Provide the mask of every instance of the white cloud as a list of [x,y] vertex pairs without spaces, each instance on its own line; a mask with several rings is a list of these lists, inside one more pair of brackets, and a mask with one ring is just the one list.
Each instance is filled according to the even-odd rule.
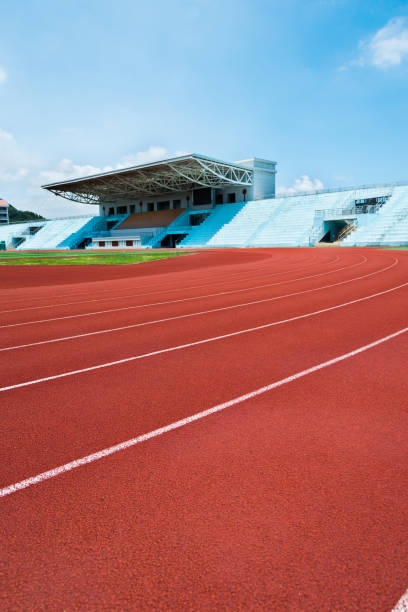
[[369,39],[359,43],[360,51],[360,55],[358,59],[351,62],[352,65],[367,66],[372,66],[382,69],[386,69],[395,66],[399,66],[404,60],[408,58],[408,18],[402,17],[397,17],[390,20],[384,27],[380,29]]
[[[172,156],[166,148],[158,146],[150,146],[147,150],[124,156],[113,166],[96,167],[91,165],[80,165],[67,158],[61,160],[54,169],[46,170],[41,171],[39,175],[40,183],[44,184],[66,180],[72,178],[76,178],[111,171],[168,158]],[[174,156],[184,154],[184,151],[175,151]]]
[[4,82],[7,78],[7,74],[5,70],[0,65],[0,84]]
[[15,139],[13,135],[0,128],[0,183],[6,183],[19,181],[29,173],[29,169],[35,165],[35,159],[21,149]]
[[113,168],[107,167],[102,169],[91,165],[84,165],[76,164],[71,160],[67,158],[62,158],[54,168],[40,171],[36,177],[39,187],[43,184],[58,182],[73,178],[77,178],[97,174],[101,172],[110,170]]
[[62,159],[52,167],[26,153],[19,145],[13,135],[0,128],[0,183],[2,187],[1,196],[9,201],[19,209],[32,210],[50,218],[54,217],[84,214],[97,214],[98,210],[96,206],[76,203],[56,196],[41,188],[41,185],[100,173],[154,161],[178,155],[182,155],[184,151],[177,151],[171,155],[166,148],[159,146],[151,146],[146,150],[123,156],[117,163],[110,166],[99,167],[91,164],[81,165],[67,158]]
[[312,192],[324,189],[324,185],[320,179],[312,179],[306,174],[299,178],[295,179],[294,183],[292,187],[277,187],[276,192],[278,196],[293,195],[299,193],[308,192]]
[[153,162],[159,160],[164,159],[175,156],[183,155],[186,153],[183,151],[177,151],[173,154],[170,154],[166,148],[158,146],[150,146],[146,151],[138,152],[136,154],[124,156],[116,166],[115,169]]

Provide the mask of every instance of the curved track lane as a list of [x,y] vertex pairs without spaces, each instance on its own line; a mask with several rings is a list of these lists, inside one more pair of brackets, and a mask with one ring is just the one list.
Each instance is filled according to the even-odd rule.
[[[2,570],[7,579],[2,609],[98,610],[149,609],[391,610],[407,588],[407,405],[408,387],[401,364],[408,362],[408,258],[401,252],[357,249],[260,250],[205,252],[164,262],[98,270],[59,268],[58,280],[50,268],[26,269],[28,289],[22,287],[23,274],[6,272],[0,307],[0,350],[0,390],[2,433],[0,488],[8,486],[181,420],[182,427],[54,477],[2,497],[3,513]],[[232,403],[222,411],[188,424],[188,417],[282,380],[282,386]],[[324,369],[307,370],[326,363]]]

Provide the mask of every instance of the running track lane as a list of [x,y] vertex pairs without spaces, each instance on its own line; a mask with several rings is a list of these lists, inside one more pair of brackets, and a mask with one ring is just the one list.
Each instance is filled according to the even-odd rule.
[[[72,454],[80,456],[127,438],[129,430],[135,435],[158,427],[157,420],[165,418],[164,424],[191,414],[191,402],[200,410],[246,392],[253,387],[265,386],[272,379],[280,379],[322,360],[332,359],[341,351],[353,350],[358,342],[364,344],[372,341],[374,332],[379,338],[401,328],[407,310],[400,304],[391,312],[394,296],[387,294],[367,303],[359,302],[348,307],[280,325],[158,354],[108,367],[2,392],[6,403],[2,416],[3,429],[9,434],[2,443],[3,485],[16,474],[18,479],[26,477],[28,466],[38,472],[49,468],[51,456],[55,466],[72,459]],[[382,315],[382,311],[390,311],[386,320]],[[27,422],[31,427],[27,433]]]
[[[271,324],[294,324],[298,316],[301,321],[317,311],[318,319],[327,311],[332,314],[337,307],[346,307],[345,315],[347,320],[360,301],[364,309],[356,308],[359,315],[364,314],[367,300],[372,300],[376,312],[387,297],[393,301],[395,287],[401,288],[397,295],[404,289],[400,282],[406,276],[394,266],[397,275],[386,275],[382,278],[385,288],[379,294],[365,293],[370,286],[360,286],[361,282],[354,282],[355,277],[322,286],[328,288],[321,292],[320,287],[288,293],[289,299],[280,300],[281,296],[256,303],[243,307],[227,306],[215,311],[204,312],[193,318],[183,315],[152,326],[147,325],[123,330],[117,333],[72,339],[64,344],[36,345],[20,349],[13,355],[13,359],[7,359],[8,355],[0,352],[3,363],[0,378],[0,387],[36,379],[83,368],[92,367],[97,364],[150,353],[160,349],[164,350],[204,339],[251,329],[266,325],[261,331],[265,336],[271,330],[273,334],[280,333],[268,328]],[[316,331],[312,323],[310,342],[304,344],[312,345]],[[368,278],[364,275],[357,277],[365,281],[373,281],[369,271]],[[272,334],[271,343],[267,348],[269,353],[276,339]],[[398,310],[404,310],[403,304],[398,300]],[[331,329],[321,332],[332,336]],[[391,270],[389,264],[379,270]],[[320,298],[316,305],[315,291]],[[220,349],[224,360],[226,354]],[[341,323],[338,330],[343,333]]]
[[[174,276],[175,270],[170,274],[162,274],[151,278],[147,277],[142,284],[138,277],[131,276],[123,281],[109,281],[87,282],[83,284],[64,285],[63,291],[53,292],[51,287],[42,288],[36,292],[31,288],[29,301],[26,289],[8,289],[2,295],[1,308],[8,306],[14,309],[45,305],[49,303],[66,302],[67,298],[75,301],[106,297],[110,295],[121,296],[135,290],[140,294],[146,295],[172,293],[188,288],[191,284],[191,274],[177,272],[177,287],[174,286]],[[273,258],[265,257],[263,263],[257,260],[249,266],[241,264],[240,259],[232,266],[221,265],[219,261],[212,260],[215,265],[206,274],[201,273],[198,278],[201,287],[219,283],[236,278],[258,277],[265,273],[270,274],[271,267],[275,267],[277,271],[273,274],[280,275],[288,274],[293,270],[310,268],[318,262],[330,264],[341,260],[340,254],[336,253],[325,258],[313,256],[305,257],[296,259],[292,256],[288,262],[287,257]]]
[[[69,502],[69,495],[65,489],[72,476],[66,475],[53,484],[62,494],[45,503],[52,512],[53,520],[36,506],[36,498],[49,484],[38,485],[38,489],[17,493],[10,505],[17,504],[23,515],[24,499],[37,519],[30,527],[42,535],[39,539],[28,534],[20,540],[16,530],[11,538],[13,555],[17,555],[16,571],[8,569],[12,584],[18,584],[21,597],[12,591],[17,607],[27,605],[30,587],[40,592],[39,606],[46,601],[51,609],[61,606],[74,609],[145,607],[190,607],[199,601],[204,608],[222,607],[227,600],[236,609],[260,605],[274,609],[315,609],[318,601],[320,609],[390,609],[407,586],[398,582],[395,567],[401,560],[397,554],[395,564],[389,562],[391,579],[378,571],[379,559],[389,559],[390,550],[377,555],[372,563],[365,561],[358,545],[355,561],[352,545],[356,538],[356,528],[350,530],[350,523],[365,526],[364,520],[374,521],[375,527],[362,552],[378,553],[379,541],[395,548],[392,535],[404,542],[403,524],[386,521],[374,502],[375,512],[367,512],[360,518],[361,509],[351,494],[340,516],[334,513],[336,493],[323,494],[317,485],[326,471],[303,450],[298,454],[289,451],[287,433],[293,426],[302,440],[306,440],[311,411],[306,414],[301,408],[305,403],[317,411],[314,444],[325,433],[324,417],[333,413],[333,423],[337,423],[338,410],[353,407],[362,421],[358,429],[360,436],[373,425],[371,415],[367,414],[374,400],[363,395],[366,389],[375,386],[374,398],[394,397],[396,416],[401,417],[401,407],[398,402],[403,393],[398,385],[401,381],[396,363],[406,352],[406,341],[400,339],[395,345],[398,349],[381,349],[374,361],[378,364],[370,367],[371,378],[364,379],[360,391],[361,373],[372,357],[363,360],[357,370],[348,364],[349,382],[337,377],[326,386],[327,376],[314,375],[320,382],[312,392],[298,382],[300,398],[282,401],[282,406],[289,409],[289,422],[284,423],[278,437],[282,444],[277,444],[270,422],[260,415],[253,419],[249,413],[239,425],[240,434],[234,437],[230,428],[224,429],[224,418],[236,418],[229,416],[214,416],[214,429],[199,453],[201,461],[189,453],[201,447],[203,431],[198,442],[183,431],[181,445],[169,439],[182,432],[169,434],[167,451],[155,456],[156,441],[149,442],[136,464],[133,454],[128,467],[123,463],[133,450],[123,454],[123,458],[109,459],[113,472],[101,467],[100,478],[103,484],[104,502],[100,501],[101,485],[90,484],[83,475],[76,478],[85,478],[83,491],[73,475],[72,480],[74,488],[79,487],[79,503],[67,513],[60,514],[59,507]],[[350,450],[350,435],[345,434],[354,423],[355,416],[339,422],[345,426],[337,429],[339,439],[334,447],[335,467],[330,470],[330,477],[337,476],[340,483],[344,482],[343,491],[352,485],[363,487],[377,500],[379,486],[363,472],[353,482],[352,460],[345,461],[344,472],[340,469]],[[330,523],[335,534],[339,527],[344,543],[335,557],[360,570],[349,576],[350,585],[345,585],[344,568],[340,571],[335,562],[329,563],[323,553],[317,554],[329,540],[324,528],[313,531],[304,517],[303,501],[309,494],[317,517],[322,524]],[[49,389],[47,395],[31,391],[32,408],[43,415],[50,446],[47,450],[47,435],[40,449],[32,439],[31,454],[38,451],[52,457],[60,445],[53,438],[53,433],[58,427],[49,411],[62,397]],[[224,378],[231,374],[226,390],[247,385],[257,377],[265,362],[257,360],[248,363],[247,354],[259,349],[252,342],[236,346],[247,351],[241,358],[241,370],[246,374],[240,377],[239,354],[234,357],[234,365],[225,369]],[[387,443],[382,441],[380,426],[360,453],[366,453],[367,472],[379,470],[370,444],[384,445],[389,449],[394,444],[400,453],[404,447],[404,439],[398,438],[388,413],[390,430]],[[370,337],[369,320],[374,318],[377,331],[400,321],[404,311],[394,307],[396,300],[387,301],[382,307],[388,312],[387,323],[382,322],[375,310],[365,309],[368,325],[360,330],[361,337]],[[168,383],[166,392],[160,402],[151,404],[150,411],[156,414],[156,422],[168,415],[168,404],[177,400],[185,388],[179,378],[177,384]],[[208,371],[196,387],[198,392],[218,376],[218,386],[223,387],[223,373],[211,371],[212,360],[218,356],[210,349],[204,356],[200,369]],[[325,355],[328,336],[300,355],[300,360]],[[356,339],[356,321],[353,329],[353,323],[343,318],[341,322],[345,343]],[[24,442],[25,433],[30,448],[30,424],[34,424],[29,417],[24,430],[16,432],[15,443]],[[389,501],[396,500],[397,479],[390,469],[389,460],[387,476],[391,478]],[[275,476],[281,484],[280,489],[270,474],[274,462],[265,449],[277,447]],[[291,339],[282,334],[278,344],[284,348],[286,360],[290,358]],[[255,435],[254,448],[246,441],[251,439],[253,426],[266,437],[263,446]],[[27,398],[16,394],[17,402],[14,409],[26,414]],[[387,526],[389,539],[376,537],[381,520]],[[56,584],[45,584],[45,567],[55,575]],[[368,403],[363,415],[356,399],[362,395]],[[280,420],[287,411],[277,410],[273,404],[273,418]],[[38,566],[23,559],[24,551],[30,551]],[[95,514],[87,513],[94,502],[94,494],[100,502]],[[291,469],[302,476],[294,483],[287,477]],[[88,433],[89,442],[97,422],[92,424],[89,412]],[[158,371],[147,365],[146,374],[150,371],[152,381],[158,378]],[[280,370],[280,364],[275,363],[266,373],[276,375]],[[340,320],[335,316],[332,323],[325,321],[333,333]],[[284,503],[286,488],[292,503],[290,512]],[[287,556],[280,554],[287,549],[293,553],[291,563],[287,566]],[[68,431],[59,429],[60,439],[73,434],[68,425]],[[298,424],[293,418],[291,410],[299,405]],[[230,455],[218,455],[216,449],[230,448]],[[361,571],[374,586],[367,587],[361,577]],[[247,402],[247,410],[255,407],[259,400]],[[295,598],[298,583],[304,599]],[[308,325],[298,332],[305,339]],[[254,490],[257,494],[253,507],[250,494]],[[315,567],[328,569],[320,574],[313,571]],[[79,588],[73,594],[75,579],[79,579]],[[171,369],[172,362],[164,362],[162,367]],[[379,591],[376,599],[369,599],[373,591]],[[43,551],[38,550],[45,541],[49,544]],[[345,392],[352,389],[353,393],[351,401]],[[235,487],[230,487],[229,478],[232,474]],[[295,346],[302,350],[303,343],[297,340]],[[304,521],[306,525],[304,531],[297,529]],[[117,471],[123,467],[125,471],[123,478]],[[79,382],[79,394],[86,390]],[[274,533],[280,524],[280,538]],[[71,534],[77,535],[78,549]],[[288,363],[288,369],[296,364],[296,360]],[[199,363],[194,363],[191,371],[197,370]],[[107,412],[113,406],[99,407]],[[312,541],[306,536],[309,532],[314,534]],[[79,558],[85,561],[81,572]],[[185,458],[185,469],[178,463]],[[50,528],[54,524],[60,537]],[[355,595],[356,585],[360,590],[360,596]],[[62,555],[64,562],[58,561],[58,553]],[[382,371],[392,365],[392,372]],[[344,519],[349,527],[349,533],[344,527]],[[248,490],[247,481],[255,484]],[[271,553],[271,542],[277,545]],[[257,454],[258,445],[264,450]],[[377,285],[373,282],[370,289],[375,289]],[[192,394],[189,401],[198,399]],[[286,336],[294,332],[288,328]],[[327,505],[330,511],[325,519]],[[235,514],[240,507],[242,515]],[[378,386],[380,378],[385,384]],[[71,384],[71,394],[76,386]],[[292,530],[299,541],[292,537]],[[263,498],[267,502],[262,509]],[[193,506],[196,499],[198,510]],[[281,542],[287,540],[286,548]],[[90,591],[94,598],[89,600]]]
[[[170,327],[170,323],[178,319],[217,313],[226,310],[237,319],[243,315],[235,309],[259,306],[270,313],[272,306],[275,311],[282,299],[283,312],[287,313],[290,303],[299,298],[304,299],[308,294],[312,301],[316,299],[314,293],[319,291],[318,298],[331,298],[331,293],[339,288],[341,292],[363,287],[363,281],[368,281],[367,287],[369,290],[372,277],[380,274],[385,287],[391,277],[384,273],[393,270],[393,278],[404,278],[405,269],[401,269],[397,258],[393,257],[386,264],[369,271],[362,260],[356,263],[305,277],[299,277],[289,281],[290,285],[286,290],[286,281],[282,281],[257,285],[247,288],[208,294],[200,297],[199,302],[196,298],[183,298],[168,302],[158,302],[152,305],[127,306],[118,309],[90,312],[72,316],[71,315],[48,319],[34,319],[30,321],[8,323],[0,326],[0,349],[4,351],[8,347],[21,346],[24,338],[24,344],[28,344],[61,338],[72,339],[106,331],[120,331],[151,324],[164,323]],[[309,286],[310,279],[319,282],[318,286]],[[350,277],[351,269],[355,275]],[[345,277],[346,272],[350,278]]]
[[[58,320],[107,312],[111,315],[132,308],[150,307],[175,304],[182,302],[198,300],[205,298],[230,295],[294,283],[300,280],[315,279],[360,266],[367,263],[367,258],[362,255],[355,255],[354,260],[348,260],[346,264],[330,265],[335,262],[322,262],[316,271],[316,263],[311,271],[306,266],[293,270],[291,279],[291,270],[259,276],[259,274],[252,274],[248,277],[242,276],[235,278],[228,277],[211,284],[207,283],[192,284],[190,279],[190,286],[173,288],[165,291],[161,286],[160,291],[141,291],[139,286],[138,290],[126,294],[116,293],[101,297],[90,296],[86,299],[76,299],[72,301],[52,302],[42,305],[29,305],[24,307],[13,308],[7,307],[0,311],[3,327],[8,324],[37,321]],[[336,263],[341,260],[336,258]]]

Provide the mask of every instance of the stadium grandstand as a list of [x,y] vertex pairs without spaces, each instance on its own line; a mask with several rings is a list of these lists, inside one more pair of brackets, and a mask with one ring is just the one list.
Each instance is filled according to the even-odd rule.
[[44,189],[66,199],[98,207],[98,214],[94,215],[11,224],[4,222],[0,230],[0,241],[5,242],[7,248],[24,249],[73,249],[158,248],[291,247],[336,244],[340,246],[399,246],[408,244],[408,182],[327,190],[280,197],[275,196],[276,162],[255,158],[230,163],[201,155],[191,154],[95,175],[44,185]]

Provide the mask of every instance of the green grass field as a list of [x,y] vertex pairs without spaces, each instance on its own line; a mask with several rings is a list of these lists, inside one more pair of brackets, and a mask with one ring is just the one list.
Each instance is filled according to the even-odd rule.
[[35,252],[31,253],[25,252],[0,252],[0,265],[27,265],[27,266],[40,265],[124,265],[140,263],[182,256],[188,254],[184,251],[150,251],[138,252],[121,251],[115,252],[91,252],[87,251],[81,252]]
[[408,250],[408,246],[397,246],[393,247],[383,247],[383,248],[395,250]]

